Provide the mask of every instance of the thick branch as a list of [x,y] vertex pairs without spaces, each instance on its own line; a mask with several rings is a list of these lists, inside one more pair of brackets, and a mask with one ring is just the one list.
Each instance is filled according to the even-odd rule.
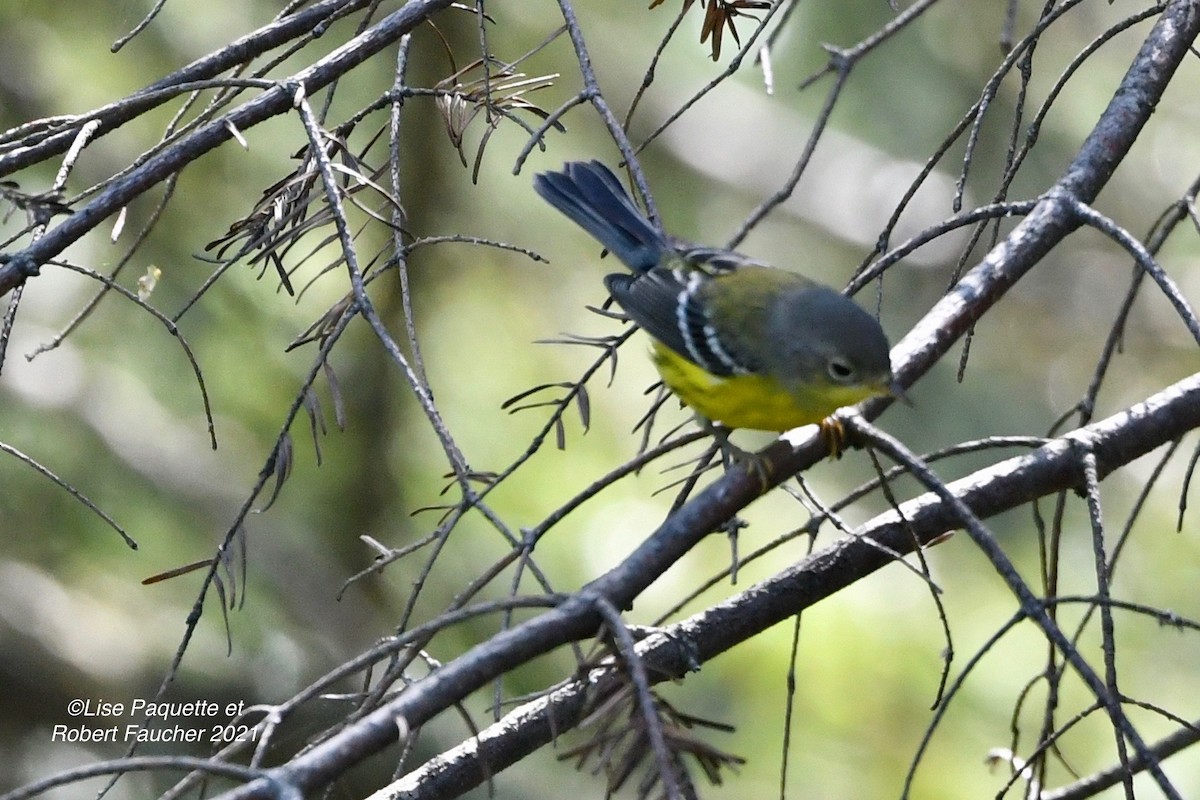
[[[821,601],[894,561],[895,555],[913,552],[917,543],[926,544],[959,525],[955,512],[931,492],[900,505],[907,527],[894,510],[885,513],[790,568],[705,611],[645,639],[638,647],[650,674],[662,680],[684,675],[703,663]],[[1083,483],[1082,449],[1094,454],[1101,477],[1200,426],[1200,373],[1178,383],[1127,410],[1053,440],[1032,453],[1003,461],[950,484],[948,488],[965,502],[978,517],[988,517]],[[441,800],[458,796],[552,740],[580,720],[590,702],[619,686],[619,680],[601,670],[594,670],[587,680],[573,683],[518,708],[474,738],[437,757],[374,796],[371,800]],[[480,753],[488,768],[480,769]]]
[[[939,360],[1009,289],[1081,223],[1072,207],[1077,202],[1090,203],[1102,190],[1143,129],[1200,30],[1200,0],[1176,0],[1167,5],[1139,51],[1110,102],[1063,176],[1043,195],[1034,209],[925,315],[893,349],[892,360],[899,382],[907,387]],[[776,442],[767,453],[775,468],[772,482],[780,483],[826,456],[829,444],[816,435],[799,447],[785,441]],[[872,420],[890,404],[892,399],[880,399],[864,404],[863,415]]]
[[292,107],[295,90],[302,85],[308,95],[332,82],[356,66],[398,40],[436,12],[450,5],[452,0],[411,0],[406,5],[308,68],[281,82],[279,86],[194,130],[112,183],[89,202],[24,250],[5,256],[0,266],[0,297],[38,272],[39,267],[59,254],[129,202],[219,145],[232,138],[235,130],[245,130],[269,118],[288,112]]
[[1043,196],[1037,207],[996,247],[932,308],[897,346],[892,356],[900,379],[907,385],[936,362],[993,304],[1080,223],[1061,198],[1065,196],[1090,204],[1100,193],[1145,126],[1200,29],[1200,1],[1178,0],[1166,6],[1108,105],[1062,177]]
[[[350,727],[272,772],[277,781],[308,791],[397,740],[397,719],[414,728],[487,682],[541,654],[596,631],[600,621],[590,597],[598,593],[619,608],[627,608],[642,590],[694,545],[751,502],[761,492],[759,478],[734,469],[686,503],[621,564],[557,608],[480,644]],[[1176,0],[1165,7],[1111,103],[1074,162],[1036,209],[946,296],[897,348],[899,374],[908,382],[927,369],[1024,273],[1078,225],[1057,196],[1065,195],[1089,201],[1097,195],[1139,133],[1200,28],[1200,0]],[[851,537],[796,568],[752,590],[709,613],[727,618],[725,624],[707,627],[676,672],[688,668],[690,658],[708,658],[888,563],[890,556]],[[1111,439],[1092,443],[1101,475],[1200,424],[1200,387],[1194,378],[1109,421],[1115,428]],[[984,484],[957,483],[951,486],[981,517],[1078,483],[1078,465],[1069,441],[1062,440],[1032,455],[1021,470],[1012,460],[993,468]],[[824,455],[819,443],[793,450],[787,442],[778,442],[768,455],[784,468],[775,472],[777,482]],[[908,512],[920,531],[943,531],[954,524],[940,504],[923,498],[909,504]],[[880,538],[898,551],[913,546],[898,520],[879,519]],[[225,795],[230,798],[264,797],[272,792],[268,781],[257,781]],[[988,490],[1003,478],[1007,491]],[[1122,430],[1137,430],[1136,435],[1115,435]],[[867,410],[878,413],[884,406],[876,403]]]
[[259,55],[309,33],[319,26],[327,24],[332,16],[344,14],[368,4],[369,0],[324,0],[284,18],[273,22],[182,68],[126,98],[70,119],[69,123],[56,127],[51,131],[40,131],[28,135],[14,143],[0,144],[0,176],[6,176],[67,151],[84,125],[93,119],[99,123],[90,140],[94,140],[172,99],[174,95],[164,91],[195,82],[213,79]]

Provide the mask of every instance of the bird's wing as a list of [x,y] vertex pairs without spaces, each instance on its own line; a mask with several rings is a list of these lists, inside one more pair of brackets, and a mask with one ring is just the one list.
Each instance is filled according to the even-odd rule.
[[704,289],[714,278],[701,270],[676,269],[658,267],[640,275],[615,274],[605,277],[605,283],[610,293],[630,317],[658,341],[712,374],[722,377],[754,371],[758,363],[743,352],[738,352],[720,339],[710,320]]

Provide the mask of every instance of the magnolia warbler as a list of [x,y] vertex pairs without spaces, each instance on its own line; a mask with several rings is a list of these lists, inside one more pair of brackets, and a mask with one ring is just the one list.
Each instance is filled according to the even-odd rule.
[[[837,409],[877,395],[904,396],[891,374],[888,340],[876,319],[844,295],[801,276],[726,250],[694,246],[664,234],[639,210],[614,174],[599,161],[566,163],[562,171],[536,175],[533,186],[539,195],[593,236],[633,272],[606,275],[605,286],[624,311],[653,338],[653,359],[666,386],[702,418],[729,428],[746,428],[778,432],[816,422],[829,434],[824,420]],[[834,430],[834,450],[841,446]]]

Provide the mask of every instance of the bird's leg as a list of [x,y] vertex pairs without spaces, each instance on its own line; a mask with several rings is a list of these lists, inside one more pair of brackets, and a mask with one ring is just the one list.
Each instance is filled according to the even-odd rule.
[[763,492],[769,487],[772,467],[769,459],[762,455],[739,447],[730,440],[730,429],[698,416],[701,425],[713,436],[721,451],[723,463],[727,472],[732,464],[744,464],[749,472],[759,479]]

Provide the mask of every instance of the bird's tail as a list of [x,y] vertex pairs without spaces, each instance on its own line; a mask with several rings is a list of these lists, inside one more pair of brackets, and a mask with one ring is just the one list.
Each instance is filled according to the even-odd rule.
[[533,183],[535,191],[544,199],[589,233],[633,271],[644,272],[656,265],[671,247],[665,235],[640,211],[614,174],[599,161],[568,162],[561,171],[552,171],[535,176]]

